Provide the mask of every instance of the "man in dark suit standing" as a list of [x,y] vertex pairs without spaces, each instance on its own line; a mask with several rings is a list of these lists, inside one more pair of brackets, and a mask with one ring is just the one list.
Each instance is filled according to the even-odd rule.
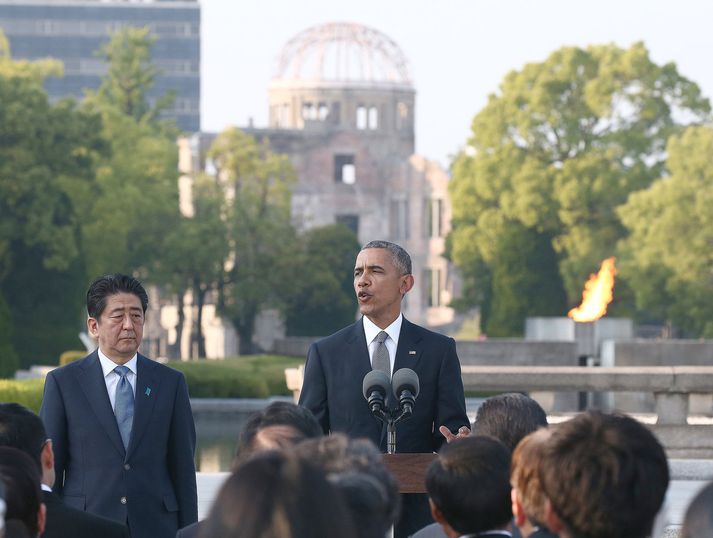
[[[410,255],[398,245],[384,241],[371,241],[357,255],[354,272],[354,286],[362,318],[355,323],[312,345],[308,354],[300,403],[314,413],[325,432],[343,432],[353,437],[367,437],[385,452],[386,446],[386,429],[371,413],[362,394],[362,380],[371,369],[380,369],[389,375],[402,368],[410,368],[419,375],[420,391],[412,416],[397,425],[397,452],[428,453],[438,451],[443,442],[470,434],[469,422],[466,412],[460,366],[453,339],[435,333],[409,322],[401,315],[401,300],[414,285]],[[403,495],[402,518],[395,527],[395,538],[409,535],[432,521],[426,495]]]
[[137,353],[143,334],[144,317],[148,304],[148,296],[139,281],[126,275],[115,274],[97,278],[87,291],[88,331],[98,342],[98,349],[83,359],[52,371],[47,377],[40,415],[55,449],[56,490],[69,506],[127,524],[132,538],[173,538],[177,529],[197,521],[197,497],[194,459],[195,429],[185,379],[181,373],[151,360]]
[[41,419],[30,410],[16,403],[1,403],[0,408],[0,446],[18,449],[26,454],[38,465],[41,475],[42,500],[46,507],[46,520],[43,538],[52,538],[72,537],[79,538],[129,538],[128,530],[126,525],[65,506],[57,494],[52,492],[55,479],[54,460],[51,440],[47,438]]

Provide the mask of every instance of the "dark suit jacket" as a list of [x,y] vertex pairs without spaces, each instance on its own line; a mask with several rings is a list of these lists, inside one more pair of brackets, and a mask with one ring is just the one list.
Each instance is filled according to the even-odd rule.
[[43,501],[46,506],[47,516],[45,530],[42,538],[129,538],[128,528],[120,523],[68,507],[63,502],[57,494],[43,491]]
[[[460,366],[454,340],[416,325],[403,318],[393,371],[406,367],[418,373],[420,389],[412,417],[396,425],[396,452],[419,453],[431,453],[437,451],[445,440],[437,429],[443,424],[453,431],[462,426],[471,427],[466,412]],[[362,393],[362,378],[372,370],[362,319],[352,325],[313,344],[310,348],[305,368],[304,380],[299,403],[314,413],[325,432],[343,432],[353,437],[367,437],[384,451],[386,447],[386,429],[371,413]]]
[[184,376],[179,372],[139,355],[137,363],[136,395],[132,432],[128,450],[124,449],[107,391],[99,358],[96,350],[86,358],[52,371],[47,375],[40,414],[54,447],[56,478],[55,490],[68,506],[128,524],[132,538],[174,538],[178,528],[197,521],[197,497],[194,459],[195,429]]

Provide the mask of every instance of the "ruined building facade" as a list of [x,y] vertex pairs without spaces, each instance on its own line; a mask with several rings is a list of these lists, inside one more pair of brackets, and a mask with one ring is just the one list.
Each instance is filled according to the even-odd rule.
[[[435,162],[414,154],[414,118],[416,95],[406,58],[394,42],[379,32],[361,25],[337,23],[307,29],[288,42],[279,58],[275,76],[268,89],[269,107],[268,128],[240,127],[260,139],[267,138],[274,151],[288,155],[297,173],[298,181],[293,190],[292,211],[295,226],[304,229],[341,222],[353,230],[362,244],[374,239],[385,239],[403,245],[412,256],[416,285],[404,301],[404,315],[413,322],[437,329],[448,327],[455,315],[448,305],[456,290],[457,283],[442,255],[450,221],[450,206],[447,189],[449,175]],[[189,190],[192,176],[210,166],[205,156],[216,134],[201,133],[181,142],[182,190]],[[270,335],[274,328],[265,323],[264,331]],[[234,337],[226,334],[226,341],[234,342]]]

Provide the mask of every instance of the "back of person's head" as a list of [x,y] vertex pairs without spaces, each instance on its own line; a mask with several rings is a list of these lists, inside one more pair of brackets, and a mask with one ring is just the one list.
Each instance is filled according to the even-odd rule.
[[246,461],[232,473],[221,489],[208,517],[203,523],[199,534],[201,538],[312,538],[356,537],[347,509],[338,490],[328,482],[323,471],[291,453],[275,451],[263,451]]
[[17,403],[0,403],[0,447],[9,447],[18,449],[29,456],[41,467],[41,453],[47,439],[45,429],[42,421],[37,415],[27,408]]
[[294,445],[303,440],[322,436],[323,432],[319,423],[310,410],[292,403],[279,401],[269,404],[266,408],[251,415],[248,419],[240,435],[233,465],[234,469],[253,454],[262,450],[285,448]]
[[86,303],[88,316],[95,319],[99,319],[105,308],[107,301],[107,297],[121,293],[125,293],[132,294],[138,297],[141,303],[143,312],[147,310],[149,298],[147,293],[139,280],[131,276],[117,273],[101,276],[94,280],[90,285],[87,292]]
[[681,533],[681,538],[708,538],[713,537],[713,482],[706,485],[694,498],[689,505],[686,512]]
[[475,436],[458,440],[445,446],[428,468],[426,478],[426,487],[432,506],[433,517],[440,523],[446,523],[460,534],[472,534],[503,528],[508,525],[512,517],[509,475],[510,452],[499,440],[485,436]]
[[382,454],[372,442],[366,439],[352,439],[343,434],[333,434],[329,436],[305,441],[298,445],[295,450],[300,457],[321,467],[327,474],[328,478],[343,494],[355,522],[359,538],[383,537],[398,517],[400,499],[396,480],[383,462]]
[[542,428],[523,438],[513,452],[511,466],[510,477],[513,499],[513,510],[516,526],[521,527],[528,523],[532,526],[542,527],[546,521],[545,500],[539,478],[539,468],[541,453],[550,434],[550,429]]
[[35,461],[26,454],[18,449],[6,447],[0,447],[0,479],[3,483],[5,490],[6,514],[6,521],[19,520],[29,532],[31,536],[38,536],[44,529],[44,506],[42,502],[40,483],[40,470]]
[[552,508],[548,517],[548,526],[563,536],[582,538],[644,538],[650,534],[655,517],[663,503],[669,480],[668,464],[663,447],[649,430],[633,418],[620,414],[606,414],[596,411],[588,411],[556,426],[542,449],[540,471],[542,489]]
[[498,439],[512,452],[522,438],[541,427],[548,425],[546,414],[540,405],[533,399],[523,394],[517,393],[506,393],[487,398],[478,409],[473,429],[474,435],[487,435]]

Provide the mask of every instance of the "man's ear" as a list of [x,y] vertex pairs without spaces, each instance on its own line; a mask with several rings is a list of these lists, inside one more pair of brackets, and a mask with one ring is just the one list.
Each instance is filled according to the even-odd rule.
[[47,470],[54,469],[54,459],[52,443],[51,439],[47,439],[43,447],[41,454],[41,459],[43,470]]
[[414,278],[412,274],[407,274],[402,277],[402,281],[400,286],[400,290],[402,297],[413,288],[414,284]]
[[37,518],[38,536],[40,536],[44,533],[46,522],[46,505],[43,503],[41,503],[38,511]]
[[512,487],[511,491],[511,495],[512,511],[514,518],[515,525],[518,527],[522,527],[526,523],[527,519],[524,512],[520,499],[519,495],[516,489]]
[[442,513],[435,504],[429,496],[429,503],[431,514],[434,520],[435,521],[440,524],[446,524],[446,521]]
[[87,328],[90,335],[91,336],[96,339],[99,335],[98,330],[98,323],[96,319],[88,316],[87,321]]
[[549,530],[556,534],[564,533],[564,526],[560,518],[555,511],[549,499],[546,499],[545,504],[545,523]]

